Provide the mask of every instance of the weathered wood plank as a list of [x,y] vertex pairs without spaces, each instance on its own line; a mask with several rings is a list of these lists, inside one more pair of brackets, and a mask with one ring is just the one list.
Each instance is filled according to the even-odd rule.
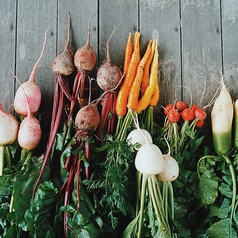
[[99,40],[99,50],[100,60],[99,64],[101,64],[105,58],[106,49],[105,49],[107,41],[115,27],[118,26],[113,37],[110,42],[111,59],[113,64],[117,65],[118,67],[122,68],[124,55],[124,50],[129,32],[132,32],[133,36],[135,30],[138,30],[138,6],[137,1],[120,0],[116,1],[104,0],[100,0],[99,3]]
[[91,30],[90,32],[91,36],[90,41],[93,48],[97,53],[98,37],[98,31],[97,20],[98,16],[97,13],[98,7],[97,0],[79,0],[81,1],[73,0],[67,1],[59,1],[58,6],[58,41],[57,39],[58,45],[58,53],[62,51],[66,40],[67,34],[66,28],[68,13],[70,13],[71,18],[72,40],[72,47],[75,52],[79,47],[85,46],[87,39],[88,22],[89,18],[95,14],[91,21]]
[[226,1],[222,1],[222,30],[223,36],[222,34],[223,44],[223,61],[224,73],[224,77],[227,82],[228,86],[231,90],[231,93],[234,99],[238,99],[238,42],[238,5],[236,0],[230,0]]
[[[191,90],[192,94],[193,103],[201,103],[202,106],[206,105],[212,98],[218,86],[217,80],[221,78],[222,61],[221,48],[221,39],[220,16],[220,0],[200,1],[195,0],[191,1],[187,1],[181,1],[181,12],[182,30],[181,34],[182,38],[182,53],[181,57],[182,63],[182,83]],[[191,95],[188,89],[184,89],[184,97],[189,104],[190,102]],[[206,95],[202,95],[204,91]]]
[[[45,1],[36,1],[26,0],[24,1],[18,1],[17,30],[17,39],[16,64],[16,74],[20,81],[23,82],[28,80],[31,72],[35,64],[38,59],[42,49],[44,39],[44,35],[47,29],[48,30],[47,37],[47,41],[45,51],[36,74],[36,83],[40,86],[43,97],[40,112],[44,114],[42,117],[42,124],[48,126],[50,120],[49,119],[51,113],[54,79],[54,75],[51,67],[51,63],[54,57],[56,50],[56,34],[57,30],[56,26],[57,14],[57,0]],[[18,83],[16,87],[19,87]]]
[[8,109],[9,106],[13,103],[14,91],[14,80],[12,75],[10,72],[10,68],[13,72],[15,69],[15,50],[16,28],[16,0],[10,0],[8,1],[1,1],[0,12],[0,17],[1,21],[0,28],[0,60],[1,64],[0,77],[0,100],[4,109]]
[[[158,41],[159,55],[161,63],[160,64],[160,75],[159,79],[160,81],[161,95],[160,104],[167,103],[174,103],[175,97],[175,90],[176,86],[181,84],[181,75],[180,44],[180,24],[179,5],[179,1],[175,0],[171,1],[154,1],[142,0],[140,6],[140,30],[142,34],[142,44],[145,45],[151,39],[156,38]],[[176,92],[179,93],[180,89]]]

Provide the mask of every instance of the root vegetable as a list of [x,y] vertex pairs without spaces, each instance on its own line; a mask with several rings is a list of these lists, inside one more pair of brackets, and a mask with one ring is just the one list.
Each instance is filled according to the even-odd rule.
[[79,130],[87,130],[91,132],[94,132],[97,128],[100,120],[100,116],[98,111],[97,106],[93,105],[92,103],[81,108],[76,115],[75,120],[75,125],[78,131]]
[[164,167],[162,171],[162,172],[157,175],[158,180],[166,182],[171,182],[178,178],[179,172],[179,167],[177,161],[169,154],[165,154],[167,155],[163,155],[164,161]]
[[147,130],[143,129],[139,129],[137,128],[133,130],[128,134],[127,139],[127,141],[133,145],[135,145],[137,143],[141,145],[147,144],[146,143],[147,140],[149,143],[153,143],[152,138],[150,134]]
[[135,163],[136,169],[140,172],[144,174],[150,175],[154,175],[158,174],[163,170],[164,166],[164,161],[162,153],[158,146],[157,146],[154,144],[150,143],[146,143],[140,147],[138,151],[135,159]]
[[18,135],[18,142],[21,147],[26,150],[33,150],[36,148],[40,141],[41,140],[42,132],[39,121],[38,119],[31,115],[30,115],[25,118],[24,119],[21,123]]
[[0,106],[0,146],[14,143],[16,141],[18,133],[19,125],[19,124],[16,118],[11,114],[4,111],[1,105]]
[[97,75],[97,83],[100,88],[105,91],[108,91],[116,87],[122,77],[122,73],[118,67],[111,62],[110,53],[109,43],[116,29],[117,28],[115,28],[112,33],[108,40],[106,45],[107,51],[107,55],[106,59],[103,64],[102,64],[98,70]]
[[90,17],[88,24],[88,36],[86,44],[82,47],[81,47],[75,52],[74,59],[74,63],[77,69],[80,70],[84,70],[89,71],[93,69],[96,63],[96,54],[92,47],[90,43],[90,32],[91,20],[94,15]]
[[232,134],[233,110],[233,105],[231,97],[229,91],[228,91],[224,82],[222,78],[221,86],[221,90],[219,95],[216,99],[211,112],[211,123],[212,127],[213,141],[215,152],[219,155],[223,154],[227,154],[230,152],[232,144]]
[[[16,112],[17,113],[22,116],[27,116],[28,112],[28,104],[27,106],[28,103],[32,114],[35,114],[38,110],[40,106],[41,102],[41,94],[40,87],[36,84],[35,79],[36,81],[36,71],[39,65],[41,59],[42,59],[45,48],[46,42],[47,31],[46,30],[42,51],[31,73],[30,78],[27,82],[22,83],[21,85],[16,92],[14,100],[14,108]],[[25,93],[27,95],[28,101],[26,101]]]
[[58,55],[53,61],[52,64],[52,68],[55,73],[55,74],[59,74],[65,76],[72,74],[75,68],[74,63],[73,54],[70,44],[71,46],[71,34],[70,21],[71,23],[70,15],[68,15],[68,27],[67,25],[68,32],[68,36],[67,41],[64,48],[63,52]]

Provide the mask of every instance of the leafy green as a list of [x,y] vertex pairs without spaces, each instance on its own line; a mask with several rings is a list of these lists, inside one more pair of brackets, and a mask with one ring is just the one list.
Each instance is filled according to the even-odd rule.
[[227,219],[223,219],[211,225],[209,229],[207,231],[207,235],[212,238],[223,238],[225,237],[230,238],[234,238],[238,237],[238,235],[235,229],[230,230],[231,222],[231,221],[228,217]]
[[104,150],[100,149],[95,151],[96,153],[100,152],[101,161],[94,164],[94,172],[90,180],[85,180],[84,182],[93,193],[97,195],[98,203],[101,209],[102,214],[106,215],[108,217],[113,229],[115,229],[118,223],[119,215],[120,214],[127,216],[127,215],[131,216],[134,210],[135,199],[136,189],[136,174],[134,166],[134,153],[131,148],[126,141],[120,141],[116,140],[107,143],[104,148]]

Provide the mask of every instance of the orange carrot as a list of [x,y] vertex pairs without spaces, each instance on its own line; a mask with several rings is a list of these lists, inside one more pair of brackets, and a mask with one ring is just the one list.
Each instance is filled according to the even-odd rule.
[[154,92],[155,92],[156,84],[158,84],[158,63],[159,65],[158,55],[157,42],[154,38],[154,41],[156,41],[155,52],[153,58],[152,64],[151,65],[150,82],[149,86],[147,87],[145,92],[139,101],[135,112],[140,113],[149,106],[150,102]]
[[128,69],[127,74],[126,74],[122,85],[119,91],[117,96],[116,107],[116,112],[118,116],[125,116],[125,115],[127,111],[127,101],[129,94],[130,89],[133,83],[136,73],[138,65],[140,61],[140,33],[138,32],[136,32],[134,38],[134,48]]
[[132,35],[130,31],[129,34],[127,42],[125,49],[125,55],[124,60],[123,71],[124,75],[125,75],[128,69],[132,54],[133,50],[132,37]]
[[149,57],[151,53],[152,40],[148,43],[146,51],[142,59],[141,59],[137,69],[136,75],[129,93],[128,101],[127,106],[130,109],[136,109],[139,98],[141,85],[142,80],[143,76],[144,68]]
[[151,53],[148,60],[147,61],[145,66],[144,71],[142,82],[142,87],[141,91],[142,95],[143,95],[147,87],[149,86],[150,68],[154,53],[155,49],[155,41],[153,40]]
[[156,106],[160,98],[160,94],[159,83],[157,79],[157,83],[155,85],[155,90],[152,96],[151,100],[149,104],[150,105],[154,107]]

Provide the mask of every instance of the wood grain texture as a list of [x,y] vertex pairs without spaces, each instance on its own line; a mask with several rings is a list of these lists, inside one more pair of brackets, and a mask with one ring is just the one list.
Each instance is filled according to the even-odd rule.
[[231,93],[235,101],[238,97],[238,42],[238,6],[237,1],[233,0],[229,0],[227,1],[222,1],[222,7],[221,5],[222,13],[222,46],[223,52],[223,70],[224,76],[229,88],[231,89]]
[[12,100],[14,96],[14,88],[15,82],[10,71],[10,70],[14,71],[16,63],[15,58],[16,31],[16,0],[10,0],[8,1],[1,1],[0,12],[0,63],[1,67],[0,74],[0,100],[3,107],[7,110],[10,106],[12,104]]
[[193,1],[181,1],[181,49],[182,53],[181,57],[182,63],[182,84],[190,89],[191,93],[186,89],[184,89],[184,97],[188,103],[192,93],[192,99],[194,103],[200,103],[201,106],[205,106],[211,99],[219,85],[217,82],[221,79],[222,65],[221,36],[220,0],[204,1],[199,1],[195,0]]
[[207,1],[195,0],[140,0],[120,0],[116,1],[104,0],[75,0],[61,1],[55,0],[39,1],[23,0],[25,1],[1,0],[0,13],[0,59],[1,63],[0,80],[0,86],[1,90],[0,99],[7,107],[12,104],[15,91],[19,86],[15,81],[9,69],[13,70],[21,82],[28,80],[32,69],[41,52],[45,31],[48,30],[46,49],[37,72],[37,82],[41,88],[43,96],[41,110],[43,121],[51,112],[51,105],[53,94],[54,74],[51,68],[51,63],[55,56],[63,50],[67,35],[67,16],[69,12],[72,20],[71,26],[72,30],[72,46],[75,51],[86,43],[88,22],[90,16],[97,14],[92,18],[91,31],[91,43],[97,54],[97,65],[91,74],[92,78],[96,76],[97,69],[105,59],[106,43],[114,28],[118,26],[110,42],[110,51],[112,62],[119,67],[123,66],[124,49],[129,31],[133,33],[138,29],[141,33],[141,54],[143,54],[148,41],[152,38],[157,38],[159,44],[160,66],[159,74],[161,89],[161,106],[165,102],[172,103],[177,99],[183,99],[190,103],[192,94],[192,101],[203,106],[207,104],[214,95],[219,85],[219,81],[223,72],[227,84],[231,89],[233,97],[237,99],[238,93],[237,71],[238,63],[237,57],[238,53],[238,28],[238,6],[236,0],[211,0]]

